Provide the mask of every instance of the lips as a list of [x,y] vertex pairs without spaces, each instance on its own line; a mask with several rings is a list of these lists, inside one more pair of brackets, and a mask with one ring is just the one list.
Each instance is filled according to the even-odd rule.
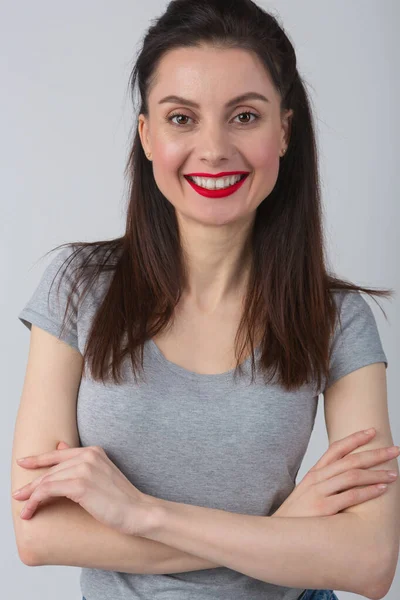
[[200,195],[209,198],[224,198],[233,194],[240,189],[248,177],[249,173],[245,173],[243,177],[235,184],[227,188],[211,190],[204,188],[199,186],[187,176],[184,176],[186,180],[193,189]]

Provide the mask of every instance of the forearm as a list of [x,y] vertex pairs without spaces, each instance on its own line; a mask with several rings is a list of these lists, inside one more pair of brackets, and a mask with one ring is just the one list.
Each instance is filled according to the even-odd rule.
[[189,553],[193,553],[205,559],[260,580],[282,586],[301,588],[324,589],[336,589],[371,596],[378,587],[378,578],[372,556],[374,552],[364,523],[357,515],[341,513],[325,517],[278,518],[246,515],[157,499],[157,505],[152,512],[152,519],[147,531],[141,531],[140,535],[148,539],[161,542]]
[[31,541],[27,543],[24,555],[28,564],[36,566],[43,565],[64,565],[116,571],[130,573],[165,574],[216,568],[220,566],[209,561],[156,541],[123,534],[104,525],[95,519],[79,505],[64,497],[39,507],[32,519],[24,523],[27,535]]

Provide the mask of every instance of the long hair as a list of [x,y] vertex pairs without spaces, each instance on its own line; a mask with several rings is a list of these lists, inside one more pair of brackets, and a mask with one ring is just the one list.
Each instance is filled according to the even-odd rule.
[[[255,374],[254,340],[256,332],[262,331],[261,355],[258,365],[267,383],[277,374],[279,383],[289,392],[314,379],[320,387],[323,376],[328,377],[331,339],[339,312],[332,294],[334,290],[390,297],[394,290],[366,288],[338,278],[328,269],[323,236],[321,197],[314,119],[305,85],[297,69],[295,51],[283,28],[274,17],[249,0],[172,0],[164,13],[147,31],[129,79],[133,101],[137,85],[139,93],[139,113],[148,116],[148,95],[160,60],[171,49],[190,47],[240,48],[256,53],[270,75],[280,97],[282,111],[293,109],[288,149],[280,163],[279,174],[274,189],[258,206],[251,234],[251,268],[240,321],[235,340],[236,365],[233,376],[242,375],[242,359],[247,348],[251,348],[252,382]],[[143,369],[144,343],[173,324],[175,308],[187,283],[187,273],[175,209],[159,189],[154,178],[151,164],[145,156],[136,124],[133,140],[124,174],[129,180],[129,197],[124,236],[112,240],[72,243],[76,277],[70,297],[84,276],[89,280],[84,292],[94,285],[102,273],[110,271],[109,285],[93,319],[84,352],[84,374],[88,368],[94,381],[121,383],[121,364],[126,355],[130,358],[135,382]],[[84,259],[78,262],[74,259],[81,251]],[[68,301],[62,326],[66,323]]]

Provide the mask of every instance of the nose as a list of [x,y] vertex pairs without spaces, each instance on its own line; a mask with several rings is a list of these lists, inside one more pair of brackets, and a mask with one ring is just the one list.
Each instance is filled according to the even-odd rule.
[[217,165],[225,161],[231,162],[232,156],[236,153],[236,149],[233,147],[228,134],[222,129],[224,128],[213,125],[209,127],[205,127],[199,135],[195,142],[197,150],[198,157],[201,161],[210,165]]

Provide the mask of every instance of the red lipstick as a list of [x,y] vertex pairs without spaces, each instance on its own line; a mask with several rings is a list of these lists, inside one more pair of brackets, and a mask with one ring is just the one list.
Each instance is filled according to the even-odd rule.
[[190,174],[190,176],[203,177],[222,177],[234,175],[244,175],[243,178],[233,185],[223,189],[210,190],[199,186],[193,181],[186,176],[185,177],[186,180],[197,193],[205,197],[212,198],[221,198],[229,196],[236,192],[244,183],[248,176],[249,172],[233,172],[229,173],[225,173],[216,175],[200,174]]

